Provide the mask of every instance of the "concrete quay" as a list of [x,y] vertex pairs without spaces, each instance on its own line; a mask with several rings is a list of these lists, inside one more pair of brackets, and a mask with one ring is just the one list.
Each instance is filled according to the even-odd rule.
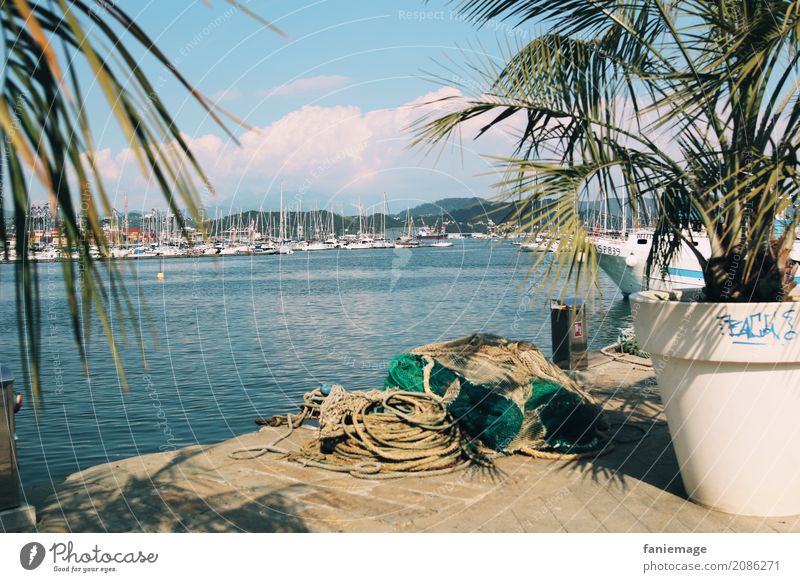
[[[800,517],[768,518],[736,516],[717,512],[686,500],[650,362],[629,356],[614,357],[596,352],[590,355],[590,369],[577,375],[580,382],[606,408],[617,446],[609,454],[573,462],[541,460],[519,455],[497,458],[497,475],[468,470],[440,476],[374,481],[302,466],[270,453],[252,460],[233,460],[228,456],[233,450],[269,442],[286,429],[268,428],[212,445],[192,446],[176,451],[139,456],[83,470],[34,500],[37,510],[37,531],[44,532],[568,532],[800,532]],[[314,436],[314,429],[302,427],[280,445],[293,450]]]

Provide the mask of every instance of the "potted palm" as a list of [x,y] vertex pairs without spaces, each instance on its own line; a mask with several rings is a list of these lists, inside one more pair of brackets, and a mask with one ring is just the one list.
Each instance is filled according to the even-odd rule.
[[[691,499],[723,511],[753,515],[800,515],[800,422],[800,309],[795,292],[795,263],[789,258],[798,220],[797,148],[800,143],[800,84],[796,81],[800,51],[800,4],[783,0],[576,2],[467,0],[458,6],[463,16],[481,24],[498,19],[514,27],[535,23],[542,32],[512,51],[500,67],[491,62],[475,65],[484,92],[472,98],[450,98],[440,105],[449,109],[421,122],[417,139],[431,144],[446,141],[456,129],[475,118],[485,118],[479,134],[503,125],[519,131],[516,149],[511,157],[498,160],[505,174],[499,184],[502,194],[526,201],[518,207],[527,228],[560,236],[559,252],[549,268],[553,280],[570,280],[577,286],[595,276],[597,255],[579,212],[581,202],[617,198],[633,215],[645,217],[653,227],[646,277],[664,277],[673,259],[681,252],[693,253],[705,280],[703,289],[637,293],[631,297],[637,337],[652,356],[684,485]],[[711,254],[702,254],[695,243],[707,236]]]

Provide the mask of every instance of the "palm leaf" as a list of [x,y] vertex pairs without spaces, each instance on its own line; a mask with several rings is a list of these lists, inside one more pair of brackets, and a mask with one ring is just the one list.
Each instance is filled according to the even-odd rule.
[[[94,146],[78,70],[82,68],[93,76],[142,172],[154,179],[181,227],[185,227],[184,212],[200,225],[200,192],[197,182],[210,191],[212,187],[180,130],[117,30],[121,30],[151,58],[165,67],[188,93],[231,138],[235,138],[220,116],[242,121],[217,107],[184,77],[133,19],[112,1],[54,0],[49,3],[14,0],[0,3],[0,32],[6,56],[0,102],[0,148],[4,155],[0,168],[0,200],[10,190],[14,216],[14,233],[1,226],[0,233],[6,255],[13,240],[16,251],[15,281],[18,321],[25,373],[30,379],[35,403],[41,400],[39,272],[28,259],[31,178],[48,194],[63,236],[62,254],[66,260],[75,248],[79,261],[61,261],[74,337],[86,370],[88,365],[84,351],[94,313],[116,365],[121,386],[127,386],[119,348],[126,329],[124,313],[133,316],[133,304],[124,287],[121,270],[114,262],[98,266],[90,251],[95,245],[103,256],[108,256],[108,245],[100,217],[114,212],[94,157]],[[239,3],[228,0],[234,6],[276,32],[284,33]],[[111,321],[120,322],[117,331]]]

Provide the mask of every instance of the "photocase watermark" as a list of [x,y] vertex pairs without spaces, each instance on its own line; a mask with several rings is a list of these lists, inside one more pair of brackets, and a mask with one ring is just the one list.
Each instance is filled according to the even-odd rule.
[[40,542],[31,542],[24,544],[20,551],[20,566],[26,570],[34,570],[42,566],[47,556],[50,556],[53,571],[58,572],[87,573],[108,573],[117,571],[117,565],[128,564],[154,564],[158,559],[160,554],[141,550],[129,551],[105,551],[96,544],[87,551],[76,550],[72,541],[65,543],[59,542],[52,544],[48,550]]
[[403,274],[403,268],[407,266],[411,259],[412,255],[411,249],[406,247],[400,247],[394,246],[391,266],[391,275],[389,291],[392,292],[399,281]]
[[12,151],[12,143],[19,132],[20,126],[20,117],[25,108],[28,95],[25,91],[19,93],[14,100],[13,114],[10,116],[11,120],[10,126],[6,130],[4,137],[4,147],[2,149],[2,156],[0,162],[4,168],[8,161],[9,151]]
[[[672,335],[667,348],[663,354],[651,354],[651,363],[657,378],[677,353],[684,349],[685,345],[685,341],[690,330],[694,331],[694,327],[697,320],[697,314],[691,309],[685,309],[680,321],[679,321],[676,332]],[[698,291],[690,295],[690,300],[685,303],[695,304],[703,302],[704,298],[704,294]],[[636,322],[640,308],[640,303],[633,303],[631,307],[631,317]]]
[[152,402],[158,420],[157,427],[162,430],[165,442],[159,446],[159,451],[173,451],[177,449],[177,445],[174,441],[175,437],[169,424],[159,396],[158,391],[149,375],[145,374],[142,378],[147,392]]
[[319,179],[329,172],[336,165],[348,159],[360,159],[368,145],[365,141],[358,144],[349,146],[341,150],[334,156],[327,157],[313,168],[306,177],[301,185],[297,190],[295,199],[301,200],[303,194],[308,193],[310,189]]
[[[171,60],[169,66],[164,66],[163,71],[152,85],[141,107],[137,107],[137,113],[143,117],[155,109],[154,103],[159,99],[159,95],[164,86],[173,76],[173,71],[178,69],[181,64],[191,55],[193,51],[212,35],[218,29],[234,16],[240,12],[240,6],[234,3],[222,13],[198,30],[191,40],[182,46],[178,51],[179,56]],[[241,0],[240,4],[248,4],[249,0]]]
[[459,75],[454,74],[450,76],[450,83],[464,90],[466,94],[471,94],[479,96],[485,94],[487,90],[486,84],[479,80],[473,79],[469,79]]
[[58,324],[60,317],[58,306],[59,304],[56,298],[56,279],[53,272],[53,262],[48,262],[46,267],[47,279],[47,309],[48,335],[48,344],[50,357],[53,368],[53,378],[55,386],[53,390],[55,395],[62,395],[64,391],[63,367],[60,356],[61,353],[58,344],[61,336],[58,329]]
[[443,10],[427,10],[399,10],[397,16],[398,20],[422,22],[425,21],[445,21],[452,12]]
[[[424,23],[422,22],[462,22],[470,24],[471,20],[468,16],[455,10],[398,10],[397,15],[397,19],[401,21]],[[501,19],[496,18],[492,18],[481,22],[481,28],[492,32],[496,34],[500,33],[509,37],[521,37],[525,39],[531,39],[532,35],[530,31],[523,27],[517,27]]]
[[519,331],[520,325],[522,323],[529,324],[530,322],[529,314],[531,306],[532,299],[535,289],[533,285],[528,284],[520,297],[514,314],[514,318],[510,326],[511,332],[515,334]]
[[334,338],[321,328],[317,330],[317,336],[325,345],[330,345],[329,356],[332,361],[336,361],[342,366],[349,369],[356,369],[364,371],[383,372],[387,371],[389,367],[389,361],[385,359],[380,359],[376,360],[360,357],[354,357],[349,350],[341,349],[337,344]]
[[44,546],[37,542],[30,542],[23,546],[20,552],[20,565],[26,570],[34,570],[40,566],[45,559],[46,553]]
[[71,541],[66,543],[56,542],[47,549],[39,542],[29,542],[20,549],[20,565],[26,570],[34,570],[42,566],[47,556],[51,557],[52,570],[56,572],[85,573],[108,573],[117,572],[120,565],[144,564],[153,564],[157,562],[160,554],[141,550],[125,551],[107,551],[96,544],[92,547],[85,551],[76,548]]
[[553,494],[542,500],[542,506],[527,519],[520,523],[523,531],[528,531],[536,528],[535,524],[540,521],[552,518],[551,508],[557,508],[560,501],[572,495],[571,491],[566,486],[561,488]]

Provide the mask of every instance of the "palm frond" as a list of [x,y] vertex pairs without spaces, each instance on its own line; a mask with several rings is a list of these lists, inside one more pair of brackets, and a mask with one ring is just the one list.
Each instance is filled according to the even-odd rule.
[[[94,157],[95,146],[85,106],[85,96],[79,80],[86,72],[93,77],[143,174],[153,179],[182,227],[184,213],[200,224],[200,183],[205,190],[214,189],[156,90],[122,37],[123,31],[146,55],[165,67],[201,108],[235,141],[235,138],[220,116],[234,117],[221,110],[187,80],[141,28],[113,0],[54,0],[48,3],[16,0],[0,3],[0,32],[5,58],[0,101],[0,147],[4,155],[0,168],[0,198],[10,190],[14,216],[14,233],[0,229],[5,252],[15,242],[17,303],[23,358],[36,403],[41,399],[39,361],[40,344],[39,272],[29,260],[29,215],[33,182],[47,193],[62,236],[62,254],[66,260],[75,250],[79,261],[62,261],[72,329],[85,366],[84,346],[90,334],[93,313],[107,341],[123,388],[127,386],[119,351],[120,331],[125,332],[123,312],[133,313],[132,303],[125,290],[120,269],[109,261],[100,266],[92,257],[92,246],[108,257],[108,245],[100,218],[113,212],[112,206]],[[252,11],[232,0],[228,2],[253,17]],[[277,27],[258,17],[262,24],[283,35]],[[111,320],[123,322],[116,332]]]

